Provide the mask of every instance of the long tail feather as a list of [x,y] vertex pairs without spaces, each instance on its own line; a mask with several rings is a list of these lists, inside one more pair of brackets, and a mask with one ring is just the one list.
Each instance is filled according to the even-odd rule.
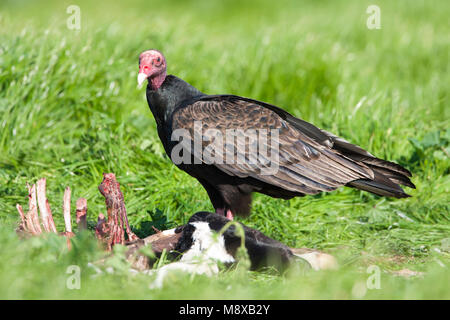
[[353,181],[347,185],[355,188],[373,193],[382,196],[401,198],[409,197],[411,196],[404,192],[400,185],[408,186],[415,189],[415,185],[410,180],[411,173],[399,165],[391,162],[375,158],[366,158],[361,161],[374,171],[374,179],[361,179]]

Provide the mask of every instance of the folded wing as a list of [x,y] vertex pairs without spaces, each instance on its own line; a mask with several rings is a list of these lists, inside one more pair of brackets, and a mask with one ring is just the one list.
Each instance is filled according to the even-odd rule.
[[[396,164],[376,158],[361,148],[316,127],[300,119],[295,118],[277,107],[249,99],[233,96],[207,96],[180,108],[174,112],[172,120],[172,130],[183,129],[189,133],[183,141],[184,148],[202,162],[213,165],[227,174],[242,178],[250,177],[287,190],[300,193],[313,194],[323,191],[332,191],[340,186],[347,185],[372,192],[377,194],[399,196],[405,194],[398,184],[414,186],[408,179],[409,172]],[[201,148],[193,146],[195,142],[200,143]]]

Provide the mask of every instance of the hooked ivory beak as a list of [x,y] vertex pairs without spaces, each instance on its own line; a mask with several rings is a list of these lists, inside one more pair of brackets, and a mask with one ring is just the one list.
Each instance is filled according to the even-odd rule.
[[144,81],[148,78],[147,74],[143,73],[139,73],[137,79],[139,88],[141,88]]

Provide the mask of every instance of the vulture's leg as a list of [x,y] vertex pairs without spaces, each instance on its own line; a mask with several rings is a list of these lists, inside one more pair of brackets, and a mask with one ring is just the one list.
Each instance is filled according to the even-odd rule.
[[215,213],[226,217],[226,218],[230,220],[234,220],[234,216],[231,210],[229,209],[226,210],[225,208],[217,208],[215,211]]

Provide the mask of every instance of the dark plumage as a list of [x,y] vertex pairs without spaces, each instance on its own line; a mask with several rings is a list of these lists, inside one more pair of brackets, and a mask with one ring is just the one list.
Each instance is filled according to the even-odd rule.
[[[416,188],[410,180],[411,173],[399,165],[375,157],[363,149],[294,116],[276,106],[263,102],[233,95],[206,95],[184,81],[172,75],[166,76],[166,60],[159,51],[149,50],[140,55],[139,83],[149,79],[147,90],[147,101],[157,123],[158,133],[167,154],[171,156],[179,141],[171,141],[172,134],[178,129],[182,129],[191,134],[182,140],[183,149],[180,154],[190,159],[190,163],[175,163],[178,167],[197,179],[206,190],[217,212],[232,218],[232,214],[248,215],[250,211],[252,192],[259,192],[277,198],[289,199],[293,197],[334,190],[341,186],[348,186],[367,191],[382,196],[401,198],[410,196],[403,191],[400,185]],[[256,130],[263,131],[278,130],[279,142],[277,151],[267,141],[257,146],[278,152],[277,171],[267,175],[268,165],[258,162],[254,164],[245,163],[211,162],[209,158],[202,158],[194,146],[195,135],[201,128],[202,148],[226,135],[226,129]],[[228,156],[248,160],[252,158],[251,141],[246,140],[241,144],[239,140],[224,144],[223,160]],[[194,121],[201,121],[201,125],[196,127]]]

